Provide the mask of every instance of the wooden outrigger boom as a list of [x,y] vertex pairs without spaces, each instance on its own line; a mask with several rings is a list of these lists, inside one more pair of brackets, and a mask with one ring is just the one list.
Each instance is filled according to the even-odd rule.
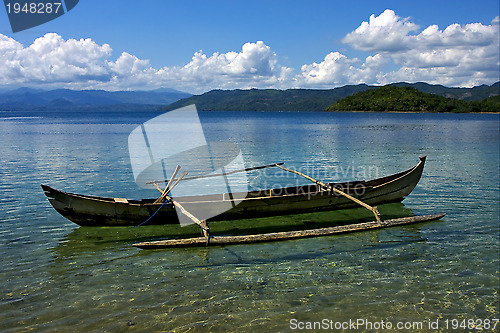
[[300,172],[290,169],[283,167],[279,164],[275,164],[275,166],[289,172],[294,173],[303,177],[313,182],[319,186],[326,191],[333,191],[347,198],[364,207],[373,212],[375,217],[378,222],[381,222],[380,215],[377,206],[373,207],[350,195],[346,193],[331,185],[328,185],[324,183],[314,179]]
[[163,203],[167,200],[173,203],[174,206],[179,209],[185,215],[189,218],[201,228],[205,238],[207,247],[210,237],[209,232],[209,228],[206,220],[200,220],[195,216],[188,211],[178,202],[173,200],[173,198],[168,195],[173,189],[189,172],[184,171],[182,175],[172,184],[173,179],[174,179],[181,167],[177,165],[170,179],[167,184],[166,188],[162,191],[157,184],[157,182],[151,182],[162,194],[154,203],[156,204]]
[[[215,174],[211,174],[199,176],[189,177],[185,177],[184,180],[191,180],[203,178],[208,178],[212,177],[225,176],[236,173],[257,170],[282,165],[285,163],[282,162],[278,163],[267,165],[262,166],[252,167],[230,171],[223,173]],[[155,185],[155,184],[167,182],[169,183],[173,181],[175,176],[168,180],[160,180],[147,182],[146,184],[151,184]]]
[[[146,184],[152,184],[161,194],[159,198],[155,200],[155,204],[165,203],[165,200],[169,201],[185,215],[200,227],[205,238],[205,245],[208,246],[210,239],[210,228],[208,225],[207,220],[201,220],[199,219],[188,211],[178,202],[168,195],[177,184],[182,180],[189,180],[212,177],[225,176],[235,173],[261,169],[273,167],[277,167],[293,172],[280,166],[284,163],[274,163],[276,164],[263,165],[261,166],[235,170],[223,173],[206,175],[193,177],[183,178],[188,174],[185,170],[180,177],[172,184],[172,182],[182,166],[177,165],[172,175],[169,180],[151,181]],[[168,182],[163,192],[158,185],[158,183]],[[301,175],[309,179],[313,179],[302,174]],[[350,197],[349,195],[342,192],[345,196]]]
[[[439,220],[447,214],[435,214],[431,215],[415,216],[385,220],[386,221],[375,221],[331,227],[315,229],[272,233],[250,235],[232,236],[214,236],[210,238],[210,245],[225,245],[264,242],[269,241],[277,241],[324,236],[343,233],[368,230],[389,227],[398,226],[435,220]],[[156,241],[144,242],[132,244],[133,246],[144,249],[152,249],[182,247],[198,247],[207,245],[205,238],[201,237],[196,238],[174,239]]]

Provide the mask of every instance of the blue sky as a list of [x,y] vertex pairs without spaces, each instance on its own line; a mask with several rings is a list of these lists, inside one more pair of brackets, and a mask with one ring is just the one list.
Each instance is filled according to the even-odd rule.
[[[124,0],[88,1],[82,0],[73,10],[55,20],[22,32],[12,33],[5,10],[0,10],[0,62],[0,85],[57,88],[122,90],[127,89],[152,89],[165,86],[198,94],[216,88],[331,88],[348,84],[384,84],[396,81],[423,81],[451,86],[469,86],[498,82],[498,27],[499,1],[276,1],[128,1]],[[364,21],[368,27],[361,29]]]

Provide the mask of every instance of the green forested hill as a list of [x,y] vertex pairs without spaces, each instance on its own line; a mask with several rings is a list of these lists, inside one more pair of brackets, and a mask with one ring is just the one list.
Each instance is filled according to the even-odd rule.
[[416,88],[418,90],[425,93],[428,93],[444,97],[457,99],[467,101],[480,101],[491,96],[500,94],[500,82],[495,83],[490,86],[484,85],[468,88],[447,87],[440,85],[433,85],[421,82],[415,83],[405,83],[401,82],[397,83],[391,84],[391,86]]
[[325,111],[397,111],[408,112],[412,111],[423,112],[500,112],[500,103],[499,96],[490,97],[481,101],[476,101],[472,102],[449,98],[422,92],[414,88],[390,85],[358,93],[340,100],[326,108]]
[[321,111],[334,102],[352,94],[372,88],[361,83],[361,85],[349,86],[327,90],[298,89],[276,90],[278,89],[218,90],[213,90],[203,94],[180,100],[168,106],[165,110],[172,110],[192,104],[196,104],[198,110],[205,111],[209,110],[226,111]]
[[[321,111],[336,102],[354,94],[380,88],[361,84],[325,90],[305,89],[295,89],[279,90],[275,89],[223,90],[213,90],[203,94],[183,99],[167,106],[164,110],[172,110],[192,104],[196,104],[198,110],[235,111]],[[425,93],[467,101],[479,101],[491,96],[498,95],[500,90],[500,84],[496,83],[490,86],[484,85],[472,88],[451,88],[440,85],[432,85],[425,83],[396,83],[389,86],[400,87],[410,87]],[[460,103],[450,106],[454,110]],[[456,102],[448,102],[452,104]]]

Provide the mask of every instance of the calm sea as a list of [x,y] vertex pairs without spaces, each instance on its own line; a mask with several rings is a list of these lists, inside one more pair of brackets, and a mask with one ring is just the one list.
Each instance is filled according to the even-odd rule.
[[[483,114],[316,113],[308,112],[201,112],[200,116],[208,139],[239,142],[247,166],[284,162],[286,166],[298,169],[322,180],[336,181],[374,178],[405,170],[417,164],[419,154],[428,156],[422,180],[403,204],[381,205],[381,213],[387,217],[413,214],[448,213],[441,221],[335,236],[269,243],[193,249],[140,250],[130,245],[136,241],[166,238],[173,233],[199,234],[195,227],[158,226],[99,228],[78,227],[53,210],[40,187],[41,183],[72,192],[96,195],[133,198],[154,197],[156,193],[139,189],[134,183],[128,154],[127,137],[135,127],[159,114],[153,112],[131,113],[106,113],[0,112],[0,332],[42,331],[129,331],[224,332],[287,331],[320,322],[324,328],[338,328],[350,321],[361,325],[348,327],[347,331],[379,331],[391,324],[391,331],[452,331],[454,325],[465,331],[477,331],[469,325],[480,324],[490,332],[500,316],[499,127],[499,115]],[[213,233],[248,233],[250,229],[261,226],[281,228],[313,227],[370,218],[370,212],[354,209],[349,211],[320,213],[212,224]],[[305,180],[268,171],[248,174],[251,188],[305,184]]]

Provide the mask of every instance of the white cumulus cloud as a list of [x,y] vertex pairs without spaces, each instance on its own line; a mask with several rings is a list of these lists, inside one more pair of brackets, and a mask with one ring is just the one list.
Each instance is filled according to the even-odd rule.
[[352,32],[347,34],[342,41],[358,49],[366,51],[396,51],[408,48],[408,37],[411,32],[418,30],[419,26],[409,21],[409,18],[402,19],[398,16],[391,9],[387,9],[378,16],[371,15],[369,22],[364,22],[356,29]]
[[142,60],[124,51],[119,58],[115,62],[107,61],[106,63],[112,73],[121,76],[126,76],[132,74],[137,74],[142,72],[146,70],[150,67],[148,60]]
[[387,62],[380,54],[369,56],[363,61],[356,58],[350,59],[346,56],[338,52],[331,52],[326,56],[322,62],[301,66],[301,73],[294,77],[294,87],[329,88],[350,84],[373,83],[377,82],[381,72],[382,68]]
[[190,62],[180,66],[165,67],[158,69],[151,67],[149,61],[124,52],[114,62],[111,58],[112,50],[108,44],[99,45],[90,39],[73,39],[65,40],[57,34],[49,33],[35,40],[32,45],[25,47],[13,39],[0,34],[0,84],[14,86],[31,86],[62,87],[78,89],[102,89],[111,90],[134,89],[152,89],[163,86],[197,92],[218,88],[239,88],[266,87],[283,84],[291,74],[291,68],[278,66],[276,53],[262,41],[244,43],[240,52],[215,53],[209,56],[200,51],[195,53]]
[[438,26],[433,25],[427,28],[417,35],[407,37],[410,49],[389,55],[397,65],[401,66],[399,70],[386,74],[386,81],[408,81],[413,80],[457,86],[472,86],[487,82],[491,83],[499,80],[500,56],[499,27],[497,18],[489,26],[478,23],[463,25],[453,24],[440,31]]
[[[320,64],[302,65],[302,73],[296,77],[297,81],[309,86],[334,86],[348,82],[352,83],[383,84],[401,81],[413,82],[422,81],[434,84],[442,84],[452,86],[471,86],[498,81],[500,64],[499,25],[498,16],[488,25],[473,23],[464,25],[452,24],[441,31],[437,25],[431,25],[420,32],[420,27],[410,21],[410,18],[400,18],[394,11],[387,9],[378,16],[371,15],[368,22],[362,22],[360,26],[343,38],[343,42],[356,49],[373,53],[363,63],[343,56],[333,63],[331,53]],[[396,70],[384,72],[384,67],[387,63],[396,66]]]
[[338,52],[332,52],[327,54],[322,62],[305,65],[302,66],[301,71],[301,75],[296,78],[300,84],[302,83],[313,86],[330,85],[340,85],[345,84],[349,77],[349,73],[353,70],[353,64],[360,62],[356,59],[349,59],[344,55]]
[[89,39],[74,40],[74,39],[65,40],[60,36],[54,33],[50,33],[35,40],[29,47],[25,47],[13,39],[5,36],[0,35],[0,75],[0,83],[5,85],[20,84],[27,85],[45,83],[67,83],[77,80],[90,80],[107,78],[109,74],[104,60],[111,55],[111,48],[107,44],[99,45]]
[[452,24],[442,29],[436,25],[421,28],[409,19],[400,17],[393,11],[388,9],[377,16],[373,15],[351,32],[346,34],[342,41],[347,46],[367,53],[363,58],[349,57],[349,50],[340,52],[333,50],[318,60],[295,69],[280,65],[276,52],[262,41],[244,43],[240,49],[223,53],[206,54],[200,50],[183,64],[158,68],[152,67],[148,59],[140,59],[127,51],[113,59],[111,46],[107,44],[100,45],[90,39],[63,39],[59,34],[49,33],[37,39],[30,46],[25,46],[14,39],[0,34],[0,85],[17,87],[22,86],[57,88],[119,90],[142,89],[154,89],[160,87],[170,87],[198,94],[213,89],[258,88],[331,88],[349,84],[384,84],[400,81],[414,82],[420,81],[451,86],[470,86],[498,81],[500,62],[499,28],[500,20],[497,16],[490,24],[475,23],[463,24]]

